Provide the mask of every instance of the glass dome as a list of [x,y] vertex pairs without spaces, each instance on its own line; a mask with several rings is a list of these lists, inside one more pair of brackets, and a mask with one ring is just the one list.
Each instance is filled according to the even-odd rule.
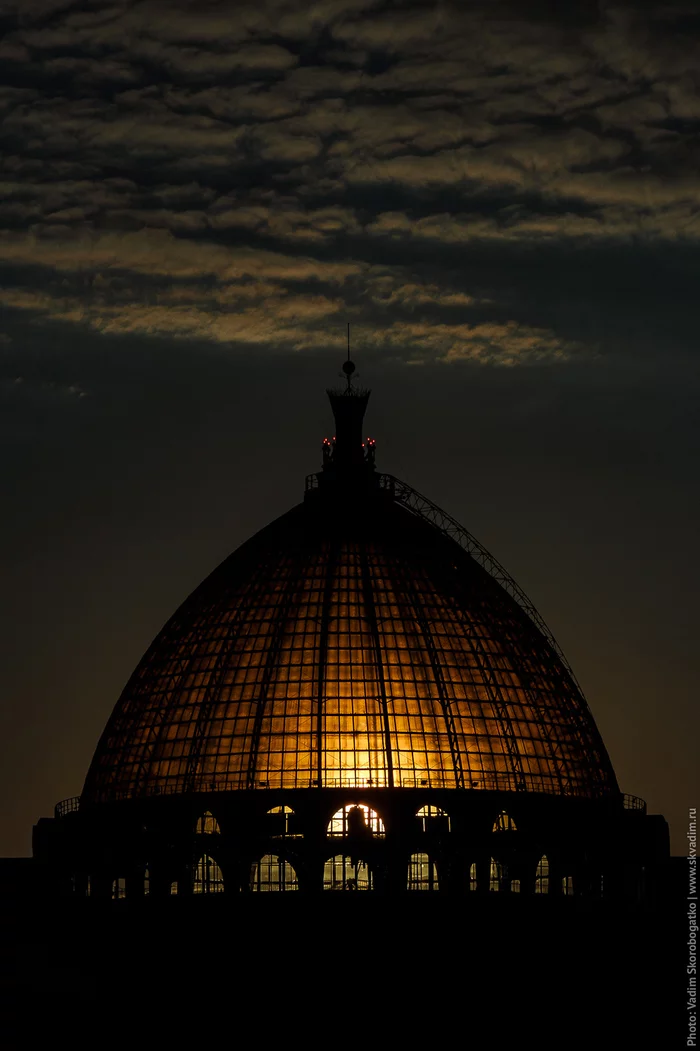
[[173,793],[274,788],[361,787],[419,787],[538,792],[592,798],[618,793],[613,770],[589,709],[552,639],[505,587],[448,533],[404,505],[374,471],[372,448],[341,479],[328,452],[326,470],[305,500],[239,548],[189,597],[157,636],[131,677],[105,729],[88,773],[82,799],[89,803]]

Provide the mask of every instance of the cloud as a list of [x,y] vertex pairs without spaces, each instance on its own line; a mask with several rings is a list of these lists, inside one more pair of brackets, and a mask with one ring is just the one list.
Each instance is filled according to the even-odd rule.
[[407,349],[409,358],[413,362],[437,360],[448,364],[465,361],[508,366],[538,363],[544,360],[561,362],[569,358],[577,349],[573,344],[567,345],[551,331],[535,328],[511,321],[504,324],[489,322],[475,325],[463,324],[396,322],[383,331],[375,334],[373,342],[381,347]]
[[[611,246],[681,244],[693,252],[698,239],[698,39],[671,14],[624,3],[595,10],[579,3],[547,19],[516,4],[384,3],[377,0],[325,0],[301,6],[291,0],[208,4],[119,0],[105,8],[48,2],[27,3],[2,43],[6,84],[0,84],[0,259],[7,269],[5,292],[15,309],[105,332],[168,333],[179,339],[253,342],[258,346],[316,347],[340,313],[378,329],[377,348],[415,360],[416,325],[423,325],[422,350],[443,361],[525,362],[540,355],[559,362],[581,353],[588,337],[545,308],[548,282],[559,280],[563,252],[593,252],[588,295],[606,299]],[[518,258],[523,251],[539,253],[526,281],[541,281],[540,293],[526,292]]]
[[70,225],[57,224],[34,228],[30,234],[10,236],[0,243],[0,260],[15,264],[36,264],[59,271],[84,271],[96,273],[102,269],[176,279],[214,277],[222,281],[255,277],[265,277],[280,281],[299,282],[316,281],[331,285],[338,285],[363,271],[362,265],[353,261],[323,262],[310,257],[289,256],[274,252],[178,238],[168,231],[147,229],[131,232],[72,236]]

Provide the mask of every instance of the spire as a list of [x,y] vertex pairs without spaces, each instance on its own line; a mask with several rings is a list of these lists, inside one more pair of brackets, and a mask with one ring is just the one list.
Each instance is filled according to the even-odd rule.
[[347,329],[347,358],[341,367],[347,382],[344,389],[328,389],[327,393],[335,419],[335,435],[332,442],[328,439],[324,439],[324,472],[337,478],[351,479],[365,477],[374,471],[374,440],[363,441],[363,421],[371,391],[357,386],[352,381],[357,368],[350,357],[350,323]]
[[347,390],[350,391],[352,384],[352,376],[356,370],[356,366],[350,357],[350,321],[347,324],[347,358],[342,367],[342,368],[347,380]]

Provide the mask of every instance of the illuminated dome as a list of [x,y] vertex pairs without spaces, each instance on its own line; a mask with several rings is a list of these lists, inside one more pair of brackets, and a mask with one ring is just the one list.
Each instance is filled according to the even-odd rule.
[[361,788],[434,788],[532,792],[594,799],[618,794],[614,773],[590,711],[562,655],[535,610],[498,563],[456,522],[406,485],[374,470],[374,443],[362,443],[362,421],[369,393],[352,387],[348,373],[348,390],[330,393],[336,420],[336,439],[324,444],[324,470],[308,479],[305,500],[237,549],[182,605],[153,642],[128,683],[103,734],[86,779],[82,805],[171,794],[258,789]]

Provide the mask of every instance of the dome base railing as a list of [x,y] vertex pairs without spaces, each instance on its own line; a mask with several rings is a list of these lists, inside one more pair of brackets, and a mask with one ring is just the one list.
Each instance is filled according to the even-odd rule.
[[405,789],[430,791],[512,793],[542,795],[553,797],[560,796],[579,799],[584,802],[599,802],[606,799],[621,801],[624,809],[646,814],[647,806],[643,799],[629,794],[595,797],[582,794],[572,787],[563,791],[542,785],[525,789],[515,783],[515,779],[499,778],[485,778],[466,780],[464,788],[458,787],[452,779],[432,778],[403,778],[390,789],[386,782],[373,779],[358,779],[326,778],[320,786],[316,778],[303,782],[298,781],[292,785],[270,780],[257,780],[251,789],[220,781],[185,787],[179,783],[154,787],[149,792],[136,795],[128,790],[115,790],[97,801],[83,802],[79,796],[70,797],[57,803],[54,809],[54,817],[61,818],[92,805],[100,805],[128,801],[141,801],[165,797],[206,795],[214,793],[236,793],[253,790],[258,791],[290,792],[323,789],[343,790],[355,793],[369,791],[392,791]]

